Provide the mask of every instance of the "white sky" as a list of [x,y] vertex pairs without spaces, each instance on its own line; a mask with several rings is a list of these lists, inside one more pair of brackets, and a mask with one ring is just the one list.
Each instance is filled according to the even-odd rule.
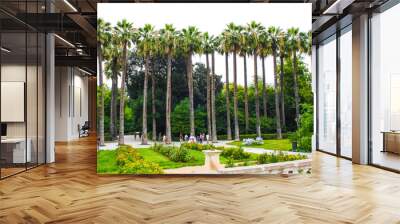
[[[98,17],[103,19],[114,25],[120,20],[125,19],[133,23],[135,27],[140,27],[147,23],[154,25],[158,29],[163,28],[165,24],[173,24],[175,28],[181,29],[191,25],[198,27],[200,31],[209,33],[215,35],[219,35],[225,28],[228,23],[233,22],[237,24],[245,25],[252,20],[259,22],[265,27],[272,26],[277,26],[285,30],[291,27],[297,27],[302,31],[306,32],[311,30],[311,3],[299,4],[243,3],[98,3]],[[216,74],[224,76],[222,81],[225,81],[225,56],[216,54],[215,68]],[[273,84],[273,69],[272,58],[268,57],[265,62],[267,83]],[[243,58],[238,56],[237,59],[237,76],[239,84],[244,84]],[[253,83],[253,61],[252,57],[248,57],[247,63],[248,79],[249,84]],[[233,80],[233,70],[232,55],[230,55],[229,62],[229,77],[231,83]],[[192,63],[201,62],[205,64],[205,56],[194,55]],[[262,77],[261,61],[259,59],[258,66],[258,76]],[[308,55],[305,60],[311,69],[311,59]]]

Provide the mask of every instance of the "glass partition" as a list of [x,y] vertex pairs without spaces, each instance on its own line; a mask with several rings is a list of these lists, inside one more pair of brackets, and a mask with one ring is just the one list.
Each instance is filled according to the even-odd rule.
[[340,149],[341,155],[348,158],[352,158],[352,38],[351,25],[341,31],[340,42],[340,102]]
[[371,91],[370,110],[372,150],[371,159],[373,164],[396,170],[400,170],[400,103],[399,99],[400,93],[400,65],[398,55],[400,48],[398,37],[400,30],[398,23],[400,20],[400,3],[384,12],[373,16],[371,20],[372,37],[371,56],[372,56]]
[[318,108],[319,106],[318,114],[319,118],[318,125],[318,131],[319,129],[318,138],[319,150],[325,151],[331,153],[336,153],[336,36],[334,35],[319,45],[318,52]]

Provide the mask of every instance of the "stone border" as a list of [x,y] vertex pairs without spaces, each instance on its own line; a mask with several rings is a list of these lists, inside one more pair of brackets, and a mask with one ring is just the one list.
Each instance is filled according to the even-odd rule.
[[311,172],[311,159],[305,159],[303,160],[299,160],[284,162],[256,165],[248,166],[244,166],[228,168],[219,169],[217,174],[295,174],[302,173]]

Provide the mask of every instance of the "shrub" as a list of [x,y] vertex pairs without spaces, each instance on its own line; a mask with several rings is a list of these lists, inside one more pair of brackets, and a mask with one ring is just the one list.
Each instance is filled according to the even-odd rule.
[[225,166],[225,168],[230,168],[235,166],[234,161],[232,157],[229,157]]
[[190,150],[186,148],[182,147],[174,147],[170,150],[169,155],[169,157],[172,161],[177,162],[186,162],[190,160],[191,158],[190,154]]
[[186,162],[192,159],[191,155],[190,154],[190,149],[187,148],[183,146],[180,147],[166,146],[159,144],[155,144],[151,149],[154,151],[158,152],[163,155],[167,157],[172,161],[177,162]]
[[192,143],[182,143],[181,146],[182,147],[189,149],[194,150],[200,151],[207,150],[215,148],[214,145],[210,144],[206,144]]
[[299,122],[300,126],[298,130],[296,132],[292,139],[293,141],[297,141],[298,145],[298,151],[309,152],[311,152],[311,146],[312,142],[311,138],[313,133],[313,106],[309,104],[302,104],[302,115],[301,113]]
[[161,167],[160,168],[158,164],[151,162],[145,161],[138,153],[135,149],[129,146],[120,146],[116,151],[116,164],[117,164],[119,168],[118,172],[122,174],[159,174],[163,173],[163,171]]
[[284,153],[281,151],[277,152],[279,153],[268,153],[260,154],[257,158],[258,165],[259,164],[264,164],[281,162],[299,160],[305,159],[309,158],[305,155],[299,154],[292,154]]
[[256,140],[252,139],[253,138],[243,139],[243,144],[248,146],[251,145],[263,145],[264,143],[261,137],[257,137]]
[[227,158],[231,158],[235,160],[247,159],[250,158],[251,153],[244,152],[243,148],[239,147],[240,148],[234,147],[226,147],[228,148],[223,148],[222,151],[221,156],[223,156]]

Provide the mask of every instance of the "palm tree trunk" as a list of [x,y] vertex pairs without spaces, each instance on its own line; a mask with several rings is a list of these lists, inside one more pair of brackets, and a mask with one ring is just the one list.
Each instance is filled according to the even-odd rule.
[[264,57],[260,58],[262,59],[262,76],[263,84],[262,89],[263,95],[262,93],[263,97],[263,113],[264,117],[267,117],[267,100],[266,83],[265,66],[265,59]]
[[142,122],[142,134],[141,143],[142,145],[146,145],[148,144],[147,133],[147,96],[148,84],[149,66],[149,60],[148,56],[146,56],[145,61],[145,70],[144,79],[143,98],[143,104],[142,117],[143,115]]
[[257,55],[255,51],[254,53],[254,77],[255,95],[255,99],[256,117],[256,133],[258,137],[261,137],[260,121],[259,104],[258,85],[257,68]]
[[213,51],[212,56],[212,65],[211,84],[211,103],[212,121],[212,142],[217,142],[217,138],[216,123],[216,116],[215,97],[215,93],[216,89],[215,84],[215,54]]
[[103,62],[102,56],[102,52],[101,45],[102,44],[98,43],[98,49],[97,54],[98,52],[99,66],[99,86],[100,90],[99,97],[99,106],[98,111],[99,123],[98,134],[99,138],[99,142],[100,146],[103,146],[104,144],[104,92],[103,79],[103,75],[102,60]]
[[294,51],[293,56],[293,72],[294,86],[295,98],[296,116],[295,120],[297,125],[297,128],[299,128],[299,114],[300,116],[299,107],[299,100],[300,102],[298,89],[297,76],[297,61],[296,54]]
[[155,75],[154,68],[151,75],[152,87],[152,140],[154,141],[158,140],[156,139],[157,137],[156,120],[156,107],[155,102],[156,98],[155,93],[155,86],[156,84],[155,79]]
[[235,136],[235,140],[240,140],[239,133],[238,113],[238,109],[237,88],[237,67],[236,56],[236,52],[234,52],[233,55],[233,62],[234,66],[233,70],[234,76],[234,118]]
[[282,129],[285,129],[286,125],[285,117],[285,112],[284,95],[284,57],[281,56],[280,59],[280,94],[281,105],[282,123]]
[[127,45],[128,44],[124,43],[123,52],[123,70],[121,80],[120,102],[120,112],[119,133],[119,137],[118,141],[119,145],[123,145],[124,143],[124,112],[125,106],[124,108],[125,92],[125,84],[127,72]]
[[117,119],[117,106],[118,82],[118,77],[116,72],[113,68],[113,73],[111,79],[112,79],[111,94],[111,99],[110,118],[110,131],[111,139],[114,140],[116,139],[117,133],[116,129]]
[[212,128],[211,111],[211,86],[210,82],[211,80],[210,75],[209,60],[209,56],[207,52],[206,57],[206,62],[207,72],[206,76],[207,82],[207,127],[209,138],[210,139],[211,139],[212,133]]
[[226,75],[226,114],[227,132],[227,140],[232,140],[231,130],[231,126],[230,109],[230,99],[229,80],[229,58],[228,53],[225,53],[225,57]]
[[189,99],[190,123],[190,134],[191,136],[195,136],[195,124],[194,119],[195,121],[194,108],[193,89],[193,83],[192,64],[192,55],[190,52],[188,56],[186,59],[186,64],[187,76],[189,95]]
[[277,138],[280,139],[282,138],[281,128],[280,113],[279,94],[278,90],[277,73],[276,55],[275,51],[273,55],[274,73],[274,81],[275,103],[276,121],[277,134]]
[[248,95],[247,78],[247,63],[246,56],[247,58],[246,54],[243,58],[244,64],[244,95],[245,113],[245,133],[248,134],[249,128],[249,116],[248,99]]
[[167,62],[167,83],[166,102],[166,139],[165,143],[168,144],[170,144],[172,139],[171,138],[171,125],[170,121],[171,117],[172,97],[171,87],[172,77],[171,71],[172,69],[172,54],[170,53],[168,53]]

